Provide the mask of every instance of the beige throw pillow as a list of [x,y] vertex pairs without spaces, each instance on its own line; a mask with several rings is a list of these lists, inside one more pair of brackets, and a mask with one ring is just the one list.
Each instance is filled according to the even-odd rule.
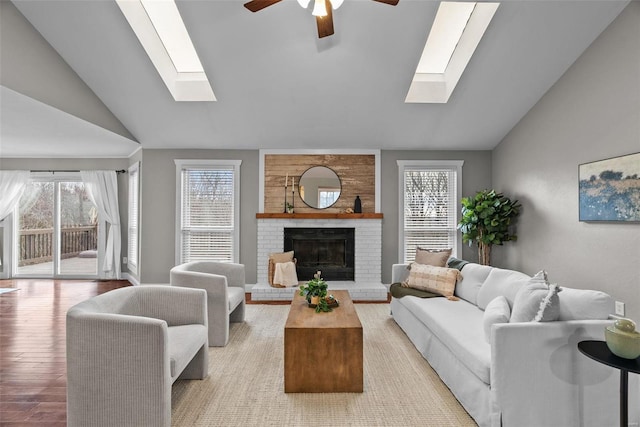
[[411,268],[408,279],[402,283],[402,287],[408,287],[422,290],[438,294],[453,300],[457,299],[454,295],[455,286],[457,282],[462,276],[460,270],[421,264],[415,262],[411,264]]
[[294,251],[288,251],[290,252],[276,253],[270,253],[269,258],[269,259],[273,260],[274,263],[280,263],[291,262],[293,259],[294,255]]
[[415,262],[420,264],[429,265],[440,267],[447,267],[447,261],[451,255],[452,249],[438,250],[433,250],[416,247]]

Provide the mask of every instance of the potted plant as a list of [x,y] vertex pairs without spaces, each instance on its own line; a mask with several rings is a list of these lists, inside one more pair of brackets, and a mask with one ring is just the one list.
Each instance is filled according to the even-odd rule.
[[300,295],[305,296],[308,303],[315,306],[317,312],[323,311],[328,312],[332,310],[328,305],[326,298],[327,294],[328,284],[321,277],[321,272],[317,271],[313,279],[300,286]]
[[494,190],[484,190],[476,193],[474,197],[465,197],[461,199],[462,207],[462,217],[457,228],[461,230],[463,242],[471,244],[475,242],[478,247],[479,263],[483,265],[490,265],[491,245],[502,245],[505,241],[517,240],[517,235],[511,232],[511,226],[519,214],[521,206],[517,200],[513,201]]

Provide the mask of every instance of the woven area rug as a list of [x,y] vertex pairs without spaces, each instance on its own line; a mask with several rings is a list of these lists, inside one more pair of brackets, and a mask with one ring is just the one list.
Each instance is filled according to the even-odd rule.
[[246,323],[232,324],[229,344],[223,348],[210,348],[210,376],[204,380],[178,380],[172,386],[172,425],[177,426],[437,426],[472,426],[476,425],[390,316],[388,304],[355,304],[364,330],[364,393],[284,393],[283,343],[284,327],[289,309],[289,305],[247,305]]

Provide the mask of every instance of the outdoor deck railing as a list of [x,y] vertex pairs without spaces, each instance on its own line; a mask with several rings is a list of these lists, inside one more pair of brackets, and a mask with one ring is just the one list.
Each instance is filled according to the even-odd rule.
[[[31,229],[19,231],[19,266],[23,266],[53,261],[53,228],[46,229]],[[61,228],[61,237],[60,246],[62,259],[77,257],[83,251],[97,249],[97,226],[87,226],[67,227]]]

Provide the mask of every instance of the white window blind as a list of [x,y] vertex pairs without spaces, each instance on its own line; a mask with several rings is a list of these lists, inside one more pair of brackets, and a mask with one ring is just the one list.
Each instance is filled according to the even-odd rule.
[[435,162],[399,162],[401,187],[400,194],[401,199],[400,262],[412,262],[415,258],[416,247],[428,249],[452,249],[452,254],[456,255],[459,247],[459,235],[457,228],[459,189],[462,162],[446,162],[442,164]]
[[191,166],[185,165],[181,167],[180,234],[179,263],[201,260],[212,260],[224,262],[237,262],[238,218],[238,184],[237,169],[238,164],[215,164],[204,166]]
[[128,254],[127,265],[129,270],[134,273],[137,273],[139,246],[139,162],[130,167],[128,172],[129,176],[128,215]]

